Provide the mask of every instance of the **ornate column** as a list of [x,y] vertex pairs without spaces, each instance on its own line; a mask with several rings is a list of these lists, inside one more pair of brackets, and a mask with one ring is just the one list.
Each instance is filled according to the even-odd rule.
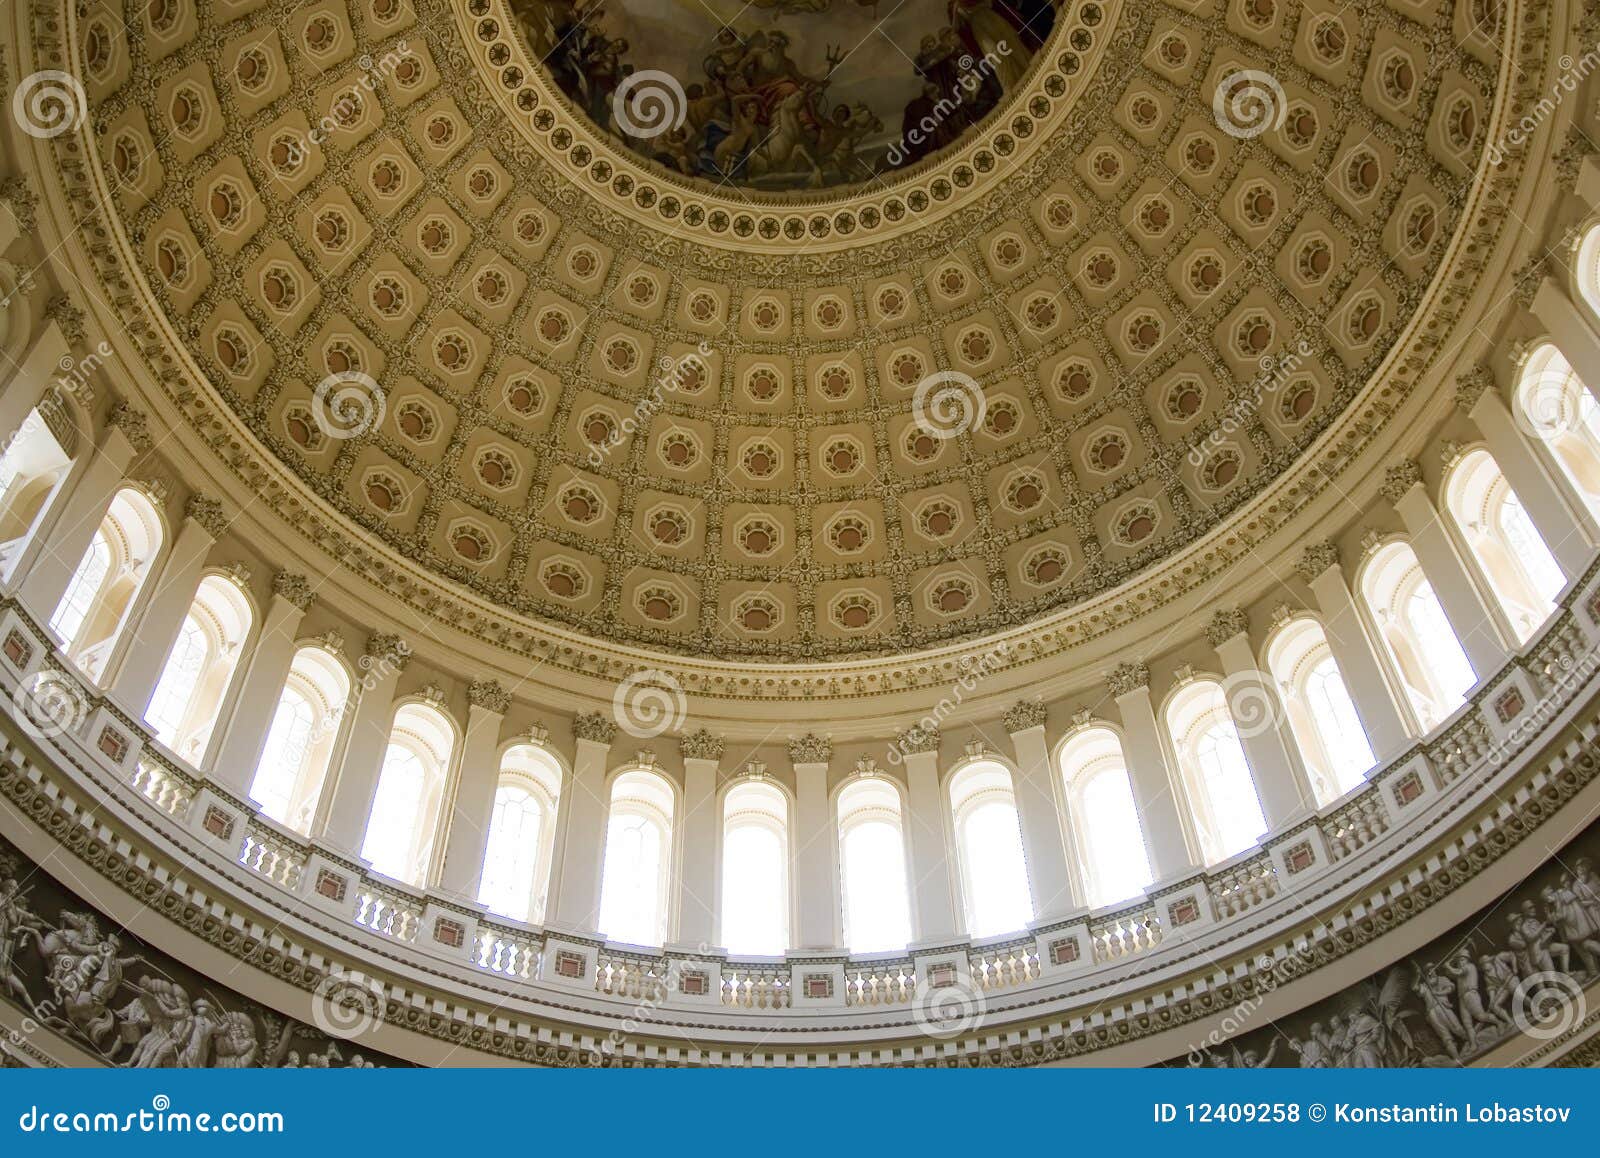
[[69,487],[59,516],[55,519],[36,558],[29,565],[18,590],[23,603],[40,621],[49,621],[103,519],[134,458],[151,446],[144,414],[119,401],[112,410],[98,445],[86,455],[87,460]]
[[469,709],[459,774],[448,818],[444,854],[438,886],[444,894],[472,903],[477,900],[499,778],[499,747],[502,723],[510,702],[510,694],[495,680],[473,680],[467,690]]
[[300,625],[313,597],[312,587],[304,575],[280,570],[273,578],[273,596],[244,670],[234,712],[225,729],[209,777],[216,785],[237,798],[244,799],[251,788],[295,653]]
[[1583,504],[1569,502],[1562,488],[1546,469],[1494,386],[1492,371],[1481,365],[1457,384],[1457,405],[1467,412],[1484,436],[1490,450],[1510,486],[1569,580],[1584,572],[1600,537],[1600,524]]
[[1592,394],[1600,400],[1600,339],[1588,319],[1560,285],[1547,276],[1538,288],[1532,304],[1532,311],[1546,330],[1552,341]]
[[1173,770],[1169,767],[1149,691],[1149,669],[1142,663],[1122,663],[1108,674],[1107,683],[1118,705],[1123,727],[1123,742],[1133,794],[1148,845],[1150,867],[1157,883],[1193,873],[1199,861],[1192,850],[1198,847]]
[[350,857],[358,857],[364,840],[366,827],[388,746],[398,682],[411,654],[407,643],[393,634],[375,634],[369,639],[360,665],[363,669],[353,715],[331,792],[324,794],[329,802],[314,831],[331,848]]
[[1317,807],[1316,794],[1291,736],[1287,732],[1287,715],[1269,675],[1258,668],[1248,633],[1248,618],[1241,609],[1218,610],[1207,627],[1207,636],[1222,662],[1228,707],[1255,781],[1258,797],[1270,829],[1278,831]]
[[1086,893],[1077,872],[1079,863],[1066,828],[1045,733],[1046,708],[1040,701],[1025,701],[1012,706],[1002,721],[1012,740],[1017,769],[1014,790],[1036,922],[1053,919],[1074,909]]
[[225,532],[229,522],[218,500],[197,494],[188,500],[182,525],[142,606],[117,648],[121,659],[115,659],[108,691],[134,716],[143,716],[193,602],[212,547]]
[[799,921],[793,940],[795,949],[831,949],[842,942],[840,914],[840,862],[837,835],[828,790],[828,774],[832,751],[831,740],[811,734],[789,740],[788,749],[796,779],[796,807],[793,862]]
[[1346,687],[1366,731],[1369,744],[1380,766],[1408,748],[1413,740],[1375,642],[1371,637],[1339,566],[1338,548],[1331,541],[1306,547],[1297,568],[1309,584],[1318,607],[1323,630]]
[[677,882],[678,898],[678,943],[697,950],[716,946],[719,931],[721,823],[717,792],[719,762],[724,752],[724,741],[703,728],[683,736],[679,745],[685,768],[684,813],[679,829],[682,844]]
[[576,932],[595,934],[598,925],[601,879],[609,806],[606,784],[608,754],[618,726],[610,719],[597,712],[576,717],[573,727],[576,743],[572,781],[560,799],[548,912],[552,914],[551,923]]
[[906,824],[910,871],[908,881],[916,923],[915,939],[919,942],[934,942],[962,936],[965,926],[958,903],[959,889],[955,860],[950,844],[948,802],[940,784],[938,747],[940,737],[936,729],[917,727],[899,735],[896,748],[903,753],[908,783],[908,814]]
[[1419,562],[1480,681],[1500,669],[1510,650],[1501,632],[1499,616],[1486,599],[1428,495],[1418,462],[1408,459],[1389,468],[1382,491],[1401,516]]

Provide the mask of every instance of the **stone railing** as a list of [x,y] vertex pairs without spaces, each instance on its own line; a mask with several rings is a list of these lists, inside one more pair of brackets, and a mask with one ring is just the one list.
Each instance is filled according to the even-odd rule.
[[1380,866],[1390,844],[1406,839],[1435,802],[1487,798],[1520,755],[1600,688],[1600,568],[1598,564],[1573,590],[1542,631],[1435,733],[1372,774],[1367,784],[1251,852],[1109,910],[1081,913],[999,941],[920,946],[903,955],[793,955],[787,959],[738,960],[714,953],[688,958],[497,920],[468,905],[386,880],[259,816],[167,752],[52,651],[48,635],[11,601],[0,600],[0,689],[8,696],[41,673],[72,690],[65,719],[25,728],[58,769],[93,793],[121,798],[129,808],[203,838],[223,863],[260,882],[286,903],[341,918],[352,933],[376,937],[395,953],[451,962],[466,972],[535,991],[582,990],[609,998],[675,1007],[708,1006],[745,1015],[782,1016],[793,1010],[851,1009],[861,1016],[892,1016],[917,1002],[923,986],[956,983],[993,995],[1038,991],[1075,972],[1104,969],[1110,982],[1136,957],[1154,965],[1204,935],[1214,959],[1231,935],[1257,943],[1302,914],[1299,899],[1325,879],[1348,879],[1347,863]]

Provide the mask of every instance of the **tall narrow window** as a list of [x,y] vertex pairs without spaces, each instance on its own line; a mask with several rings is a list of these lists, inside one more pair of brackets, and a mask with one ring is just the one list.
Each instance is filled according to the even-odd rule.
[[788,948],[790,903],[788,881],[787,801],[782,792],[770,784],[741,783],[728,790],[724,802],[724,823],[721,922],[721,942],[738,954],[782,955]]
[[1545,448],[1575,497],[1594,515],[1600,518],[1600,405],[1553,344],[1544,343],[1534,348],[1524,363],[1513,401],[1518,426]]
[[1022,930],[1034,917],[1010,771],[1002,764],[981,760],[962,769],[951,778],[949,788],[963,882],[969,934],[981,937]]
[[1290,621],[1276,632],[1268,649],[1268,666],[1277,685],[1297,745],[1321,804],[1329,802],[1363,783],[1375,760],[1368,738],[1321,625],[1309,616]]
[[455,742],[455,728],[442,712],[428,704],[405,703],[395,713],[361,853],[377,872],[420,888],[426,882],[437,832],[441,799],[447,783]]
[[1409,544],[1394,541],[1375,551],[1362,568],[1359,584],[1364,601],[1375,622],[1387,658],[1424,731],[1431,730],[1462,705],[1477,679],[1454,631]]
[[213,574],[202,579],[145,713],[159,740],[180,756],[198,766],[203,761],[214,727],[225,705],[241,651],[253,623],[253,610],[239,586],[229,578]]
[[1140,894],[1153,880],[1147,849],[1119,737],[1107,727],[1092,727],[1076,733],[1062,747],[1059,758],[1066,791],[1067,809],[1081,859],[1081,870],[1091,907],[1105,905]]
[[75,568],[63,598],[51,616],[50,626],[62,643],[66,655],[89,679],[99,681],[113,650],[121,640],[163,538],[161,521],[153,505],[142,492],[130,487],[116,493],[86,552]]
[[1520,642],[1528,641],[1553,612],[1566,583],[1565,576],[1492,456],[1481,448],[1465,455],[1452,468],[1446,487],[1446,503],[1469,548],[1473,560]]
[[894,786],[881,778],[873,777],[854,781],[841,792],[838,800],[842,903],[845,945],[854,953],[903,950],[912,940],[909,894],[906,883],[906,858],[900,797]]
[[478,900],[495,913],[521,921],[537,922],[542,920],[554,840],[554,816],[562,779],[559,765],[545,749],[532,744],[520,744],[508,749],[502,757]]
[[602,932],[611,939],[641,945],[661,945],[667,937],[669,913],[668,892],[674,801],[672,788],[659,774],[637,769],[619,775],[613,783],[604,864],[600,919]]
[[1196,680],[1181,688],[1170,700],[1166,712],[1167,726],[1208,863],[1222,861],[1256,844],[1267,828],[1256,790],[1254,779],[1222,686],[1214,680]]
[[249,793],[264,814],[302,834],[308,833],[319,801],[350,690],[349,677],[340,659],[319,645],[305,645],[295,652]]
[[[0,571],[9,572],[16,564],[40,522],[40,517],[60,490],[71,469],[72,460],[38,407],[27,416],[0,456]],[[66,418],[66,412],[59,405],[52,411],[58,418]],[[68,444],[76,447],[76,439],[68,437]],[[63,637],[67,634],[58,629],[57,634]]]

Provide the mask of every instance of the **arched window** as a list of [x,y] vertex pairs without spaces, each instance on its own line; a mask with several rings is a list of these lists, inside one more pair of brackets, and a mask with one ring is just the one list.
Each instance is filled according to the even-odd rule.
[[1153,879],[1144,836],[1120,740],[1116,733],[1105,727],[1089,727],[1074,734],[1060,749],[1059,759],[1066,792],[1067,810],[1079,851],[1088,904],[1100,907],[1144,892]]
[[1376,762],[1365,730],[1320,623],[1304,616],[1289,622],[1275,634],[1267,650],[1268,667],[1279,689],[1292,732],[1320,802],[1325,804],[1363,783]]
[[542,920],[554,842],[554,820],[561,784],[561,769],[552,755],[540,746],[525,743],[509,747],[501,758],[499,779],[487,842],[478,899],[493,912],[520,921],[537,923]]
[[982,937],[1024,929],[1034,915],[1010,771],[995,761],[977,761],[961,769],[951,778],[949,788],[970,935]]
[[[1575,495],[1595,516],[1600,517],[1600,405],[1554,345],[1547,342],[1536,347],[1524,362],[1514,399],[1516,425],[1544,446]],[[1600,236],[1599,230],[1590,239]]]
[[163,539],[161,520],[149,498],[134,488],[124,488],[114,497],[89,546],[74,571],[63,597],[51,617],[50,624],[68,658],[91,680],[98,680],[130,617]]
[[613,782],[604,863],[600,917],[601,931],[611,939],[639,945],[659,945],[665,942],[668,930],[671,841],[674,801],[671,785],[657,773],[635,769],[619,775]]
[[1556,602],[1566,585],[1565,576],[1492,456],[1479,448],[1464,455],[1452,468],[1446,487],[1446,504],[1466,541],[1479,570],[1522,643],[1528,641],[1556,609]]
[[1256,844],[1267,828],[1248,761],[1222,685],[1214,680],[1202,679],[1190,682],[1173,695],[1166,709],[1166,722],[1207,862],[1216,864]]
[[1475,674],[1410,545],[1404,542],[1392,542],[1375,551],[1363,567],[1359,584],[1363,600],[1374,619],[1385,652],[1423,730],[1428,732],[1457,709],[1476,683]]
[[770,783],[748,782],[733,785],[723,800],[723,858],[721,892],[721,943],[737,954],[782,955],[788,948],[790,906],[787,831],[788,802],[782,792]]
[[447,717],[435,707],[421,703],[406,703],[397,708],[360,855],[379,873],[418,887],[425,883],[432,856],[441,801],[448,779],[455,742],[455,729]]
[[882,778],[870,777],[853,781],[841,791],[838,800],[842,903],[845,944],[853,954],[904,949],[912,939],[906,860],[900,796],[894,786]]
[[302,646],[295,652],[249,793],[265,815],[302,834],[308,834],[319,801],[350,690],[350,679],[343,664],[331,652],[315,644]]
[[1575,270],[1575,277],[1580,295],[1596,320],[1600,322],[1600,225],[1589,228],[1580,245]]
[[144,715],[160,741],[177,754],[198,767],[202,763],[214,727],[222,711],[241,651],[252,625],[254,612],[237,583],[218,574],[203,577]]

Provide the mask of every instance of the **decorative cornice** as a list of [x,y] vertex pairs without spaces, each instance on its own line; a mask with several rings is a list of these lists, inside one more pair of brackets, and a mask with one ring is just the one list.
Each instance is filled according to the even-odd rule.
[[1303,549],[1296,568],[1305,580],[1310,581],[1316,579],[1330,568],[1340,565],[1340,554],[1337,544],[1330,540],[1309,545]]
[[1213,615],[1206,628],[1206,636],[1212,647],[1217,647],[1248,629],[1248,615],[1241,609],[1236,607],[1229,609],[1220,609]]
[[1150,681],[1150,674],[1148,666],[1140,662],[1125,662],[1118,665],[1107,674],[1106,681],[1113,695],[1119,697],[1139,689],[1148,689]]
[[574,718],[572,728],[574,736],[578,739],[596,742],[609,745],[614,741],[618,730],[617,724],[611,719],[599,712],[591,712],[578,715]]
[[1045,725],[1048,710],[1042,701],[1035,700],[1019,701],[1009,709],[1003,718],[1003,725],[1008,733],[1013,735],[1026,730]]
[[149,450],[152,445],[152,439],[149,433],[147,416],[144,412],[133,407],[125,400],[119,400],[112,406],[107,419],[108,426],[121,431],[137,453],[143,453]]
[[300,573],[284,570],[276,573],[273,578],[272,589],[274,594],[286,600],[302,611],[308,609],[314,597],[314,591],[307,577]]
[[504,715],[509,708],[511,699],[510,694],[500,683],[492,679],[479,679],[468,683],[467,694],[469,705],[486,709],[497,714]]
[[185,505],[185,516],[204,529],[213,540],[220,540],[226,532],[230,522],[220,500],[204,495],[196,494],[190,496]]
[[680,753],[685,759],[720,760],[724,753],[726,741],[703,727],[680,737],[679,744]]
[[1390,466],[1385,473],[1385,479],[1380,488],[1381,493],[1392,504],[1397,503],[1415,486],[1421,483],[1423,478],[1420,464],[1415,459],[1407,459]]
[[833,753],[833,745],[829,738],[811,733],[802,736],[791,738],[788,744],[788,751],[793,764],[825,764],[831,761]]

